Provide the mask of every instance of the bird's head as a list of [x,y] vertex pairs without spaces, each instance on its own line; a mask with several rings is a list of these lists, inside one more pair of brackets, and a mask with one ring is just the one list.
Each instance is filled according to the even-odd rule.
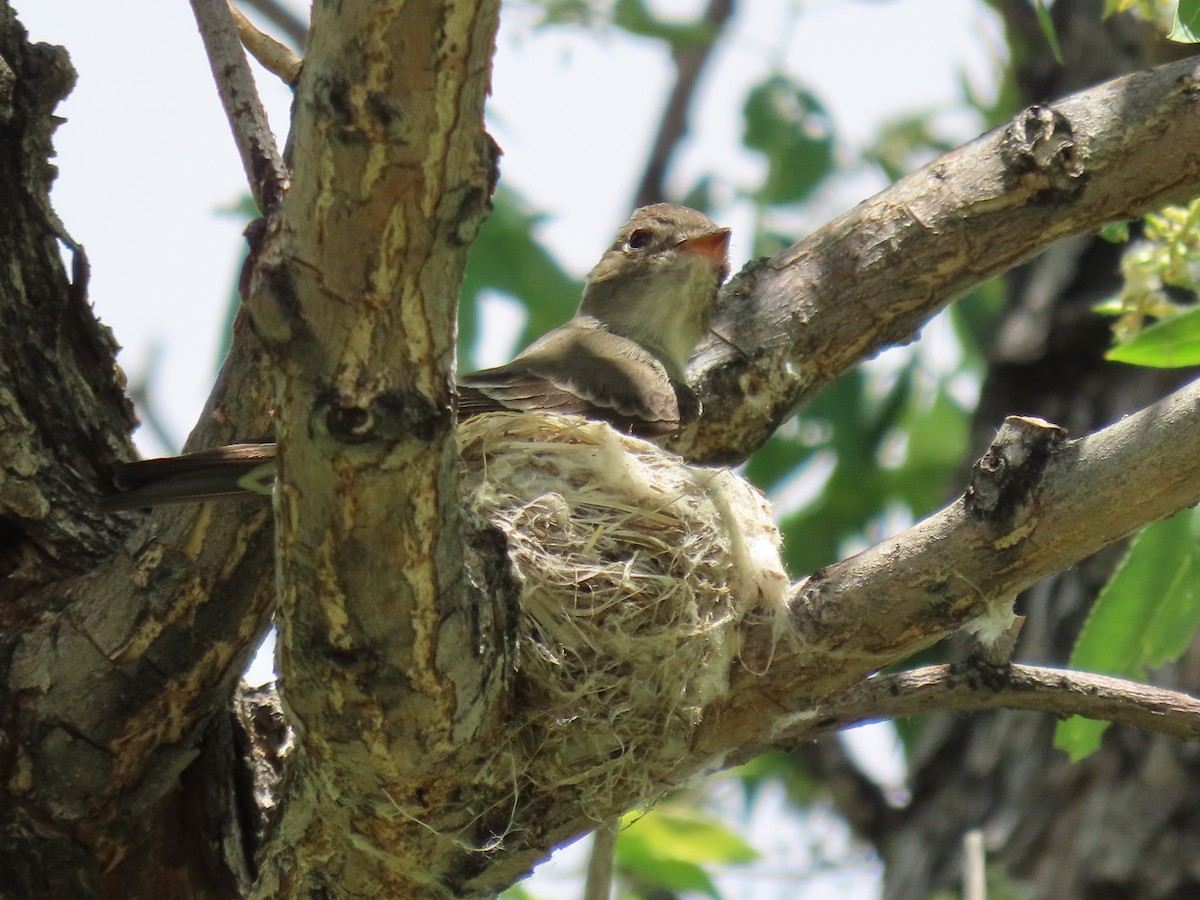
[[720,227],[697,210],[669,204],[657,204],[637,209],[588,276],[579,312],[595,318],[607,329],[639,343],[661,360],[672,376],[683,382],[686,363],[708,324],[719,286],[729,274],[728,252],[730,229]]

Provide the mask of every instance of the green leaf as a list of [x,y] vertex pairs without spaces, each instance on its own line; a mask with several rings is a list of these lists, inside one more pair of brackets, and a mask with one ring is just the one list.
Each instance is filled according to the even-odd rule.
[[834,142],[831,123],[825,109],[814,96],[782,75],[774,75],[751,90],[743,107],[744,126],[743,141],[746,146],[765,154],[769,173],[756,196],[762,203],[777,205],[797,202],[806,197],[832,169]]
[[898,423],[898,428],[906,437],[906,460],[896,470],[885,472],[890,495],[902,500],[917,515],[922,515],[944,503],[946,495],[946,477],[964,457],[968,449],[969,425],[967,413],[953,401],[942,386],[928,405],[910,405]]
[[1182,43],[1200,43],[1200,0],[1180,0],[1174,16],[1172,28],[1167,36],[1170,40]]
[[[1133,539],[1127,555],[1097,599],[1073,651],[1070,662],[1071,668],[1139,679],[1145,677],[1146,670],[1179,658],[1200,626],[1200,511],[1187,509],[1166,520],[1148,526]],[[1073,717],[1058,725],[1054,744],[1076,761],[1097,748],[1107,723]]]
[[538,23],[539,27],[558,25],[569,25],[587,27],[593,25],[598,18],[594,3],[589,0],[541,0],[541,17]]
[[982,371],[984,358],[991,352],[997,330],[1007,303],[1007,290],[1003,278],[994,278],[977,286],[950,307],[950,320],[966,358],[964,368]]
[[1128,220],[1116,220],[1118,221],[1109,222],[1102,226],[1097,235],[1102,239],[1110,243],[1124,243],[1129,240],[1130,230],[1130,224]]
[[[880,508],[885,491],[877,457],[880,444],[892,426],[912,384],[908,373],[903,373],[889,395],[874,409],[867,399],[867,379],[862,369],[854,369],[839,378],[808,407],[799,419],[799,432],[812,431],[825,439],[812,447],[778,433],[749,461],[747,477],[766,491],[778,490],[794,477],[798,466],[820,452],[827,457],[831,451],[836,464],[816,499],[804,508],[784,516],[780,522],[786,566],[793,575],[813,571],[836,560],[840,545],[847,536],[860,534]],[[784,468],[790,451],[794,466]]]
[[1064,65],[1064,59],[1053,22],[1043,0],[1036,0],[1035,6],[1038,22],[1050,48],[1056,62],[1060,65]]
[[712,23],[702,20],[691,23],[677,24],[657,18],[648,8],[643,0],[617,0],[613,12],[613,21],[615,25],[632,34],[664,41],[675,48],[711,42],[717,34],[717,27]]
[[1079,762],[1099,749],[1103,734],[1109,726],[1109,722],[1077,716],[1071,716],[1057,724],[1054,739],[1055,748],[1066,753],[1072,762]]
[[1119,316],[1125,315],[1130,309],[1119,297],[1113,296],[1096,303],[1091,307],[1091,311],[1100,315]]
[[768,785],[779,785],[783,787],[789,803],[796,809],[809,807],[828,794],[828,784],[807,767],[794,755],[785,751],[772,751],[757,756],[729,773],[740,780],[745,797],[746,811],[750,809],[764,787]]
[[759,859],[759,854],[734,833],[700,811],[680,806],[664,806],[651,811],[639,818],[637,813],[627,814],[622,820],[623,829],[617,838],[616,861],[619,873],[638,882],[672,891],[693,891],[718,899],[720,894],[701,864],[739,865]]
[[1200,364],[1200,305],[1176,316],[1162,320],[1142,330],[1131,340],[1110,349],[1106,355],[1107,360],[1159,368],[1171,368],[1191,366]]
[[876,139],[864,149],[864,157],[880,166],[889,181],[895,181],[920,164],[931,155],[944,153],[952,149],[950,143],[939,137],[934,125],[935,115],[927,111],[911,111],[883,121],[878,128]]

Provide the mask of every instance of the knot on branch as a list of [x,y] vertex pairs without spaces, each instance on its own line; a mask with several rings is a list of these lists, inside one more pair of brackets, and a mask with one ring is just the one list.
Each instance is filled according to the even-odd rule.
[[378,441],[414,440],[429,443],[452,426],[452,412],[449,403],[438,404],[417,390],[383,392],[364,402],[349,401],[341,397],[327,397],[317,402],[316,411],[319,419],[323,418],[325,428],[331,437],[343,444],[357,445]]
[[1046,466],[1055,451],[1065,439],[1066,431],[1060,427],[1037,417],[1011,416],[1006,418],[987,451],[974,465],[970,483],[964,497],[967,511],[974,516],[990,523],[1005,534],[1004,546],[1010,545],[1023,536],[1022,527],[1032,514],[1032,506]]
[[1190,71],[1181,75],[1176,82],[1185,100],[1190,103],[1193,103],[1200,99],[1200,79]]
[[1078,194],[1086,184],[1082,147],[1077,144],[1070,121],[1054,108],[1034,105],[1021,112],[1006,128],[1000,146],[1000,153],[1005,166],[1009,189],[1025,191],[1038,199],[1049,200],[1060,194],[1069,197]]
[[269,219],[261,217],[251,221],[243,232],[247,247],[247,254],[239,274],[238,291],[257,336],[272,353],[279,353],[290,345],[300,344],[309,353],[317,352],[318,343],[305,317],[291,266],[285,262],[279,244],[280,220],[277,216]]

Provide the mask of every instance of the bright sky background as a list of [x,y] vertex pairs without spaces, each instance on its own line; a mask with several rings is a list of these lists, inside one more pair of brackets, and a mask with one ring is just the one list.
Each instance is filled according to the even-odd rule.
[[[70,233],[87,247],[92,266],[91,300],[125,348],[119,360],[132,379],[144,371],[155,346],[162,350],[154,388],[155,404],[178,445],[190,430],[211,387],[222,320],[235,276],[241,224],[217,210],[233,205],[247,190],[186,0],[128,0],[120,4],[81,0],[14,0],[21,20],[37,40],[66,45],[81,79],[58,113],[68,119],[55,136],[60,174],[52,199]],[[881,119],[901,112],[944,108],[960,102],[960,77],[986,95],[994,92],[1004,46],[998,22],[981,3],[742,0],[730,34],[704,76],[691,119],[691,134],[669,182],[682,191],[704,172],[717,172],[726,180],[714,218],[734,227],[734,268],[746,260],[749,209],[736,198],[736,188],[756,185],[764,164],[740,147],[741,105],[747,90],[773,70],[783,69],[812,88],[831,112],[850,169],[852,148],[871,137]],[[547,216],[539,235],[575,274],[585,273],[625,217],[673,74],[660,46],[610,30],[586,34],[564,28],[534,29],[536,7],[514,0],[505,3],[488,124],[504,151],[501,177]],[[781,797],[765,797],[752,822],[751,841],[771,855],[764,876],[721,880],[727,897],[867,898],[876,892],[875,876],[862,870],[814,874],[802,869],[807,846],[841,839],[835,824],[802,831],[783,814]],[[823,192],[806,211],[804,225],[811,228],[884,186],[880,179],[856,175]],[[285,129],[289,93],[269,75],[259,81],[277,131]],[[541,896],[578,896],[577,881],[560,890],[553,865],[533,888]],[[977,122],[961,116],[939,120],[950,139],[964,142],[979,129]],[[695,15],[703,0],[657,0],[650,5],[659,12]],[[851,742],[878,758],[879,738]],[[174,451],[138,435],[145,453]],[[736,818],[736,801],[717,799],[717,805]],[[580,855],[577,849],[564,865],[573,871]]]

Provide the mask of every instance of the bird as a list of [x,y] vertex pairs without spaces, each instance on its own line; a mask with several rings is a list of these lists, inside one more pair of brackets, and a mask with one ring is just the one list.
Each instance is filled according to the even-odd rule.
[[[587,277],[579,306],[573,318],[542,336],[506,364],[457,377],[456,404],[458,422],[493,412],[540,412],[575,415],[607,423],[619,431],[661,443],[700,416],[700,402],[686,382],[686,363],[708,326],[720,286],[728,276],[730,229],[718,226],[707,215],[688,207],[659,203],[636,209]],[[195,502],[270,493],[274,484],[276,444],[263,441],[237,444],[170,457],[121,463],[113,470],[115,491],[99,503],[104,510],[133,509],[167,503]]]

